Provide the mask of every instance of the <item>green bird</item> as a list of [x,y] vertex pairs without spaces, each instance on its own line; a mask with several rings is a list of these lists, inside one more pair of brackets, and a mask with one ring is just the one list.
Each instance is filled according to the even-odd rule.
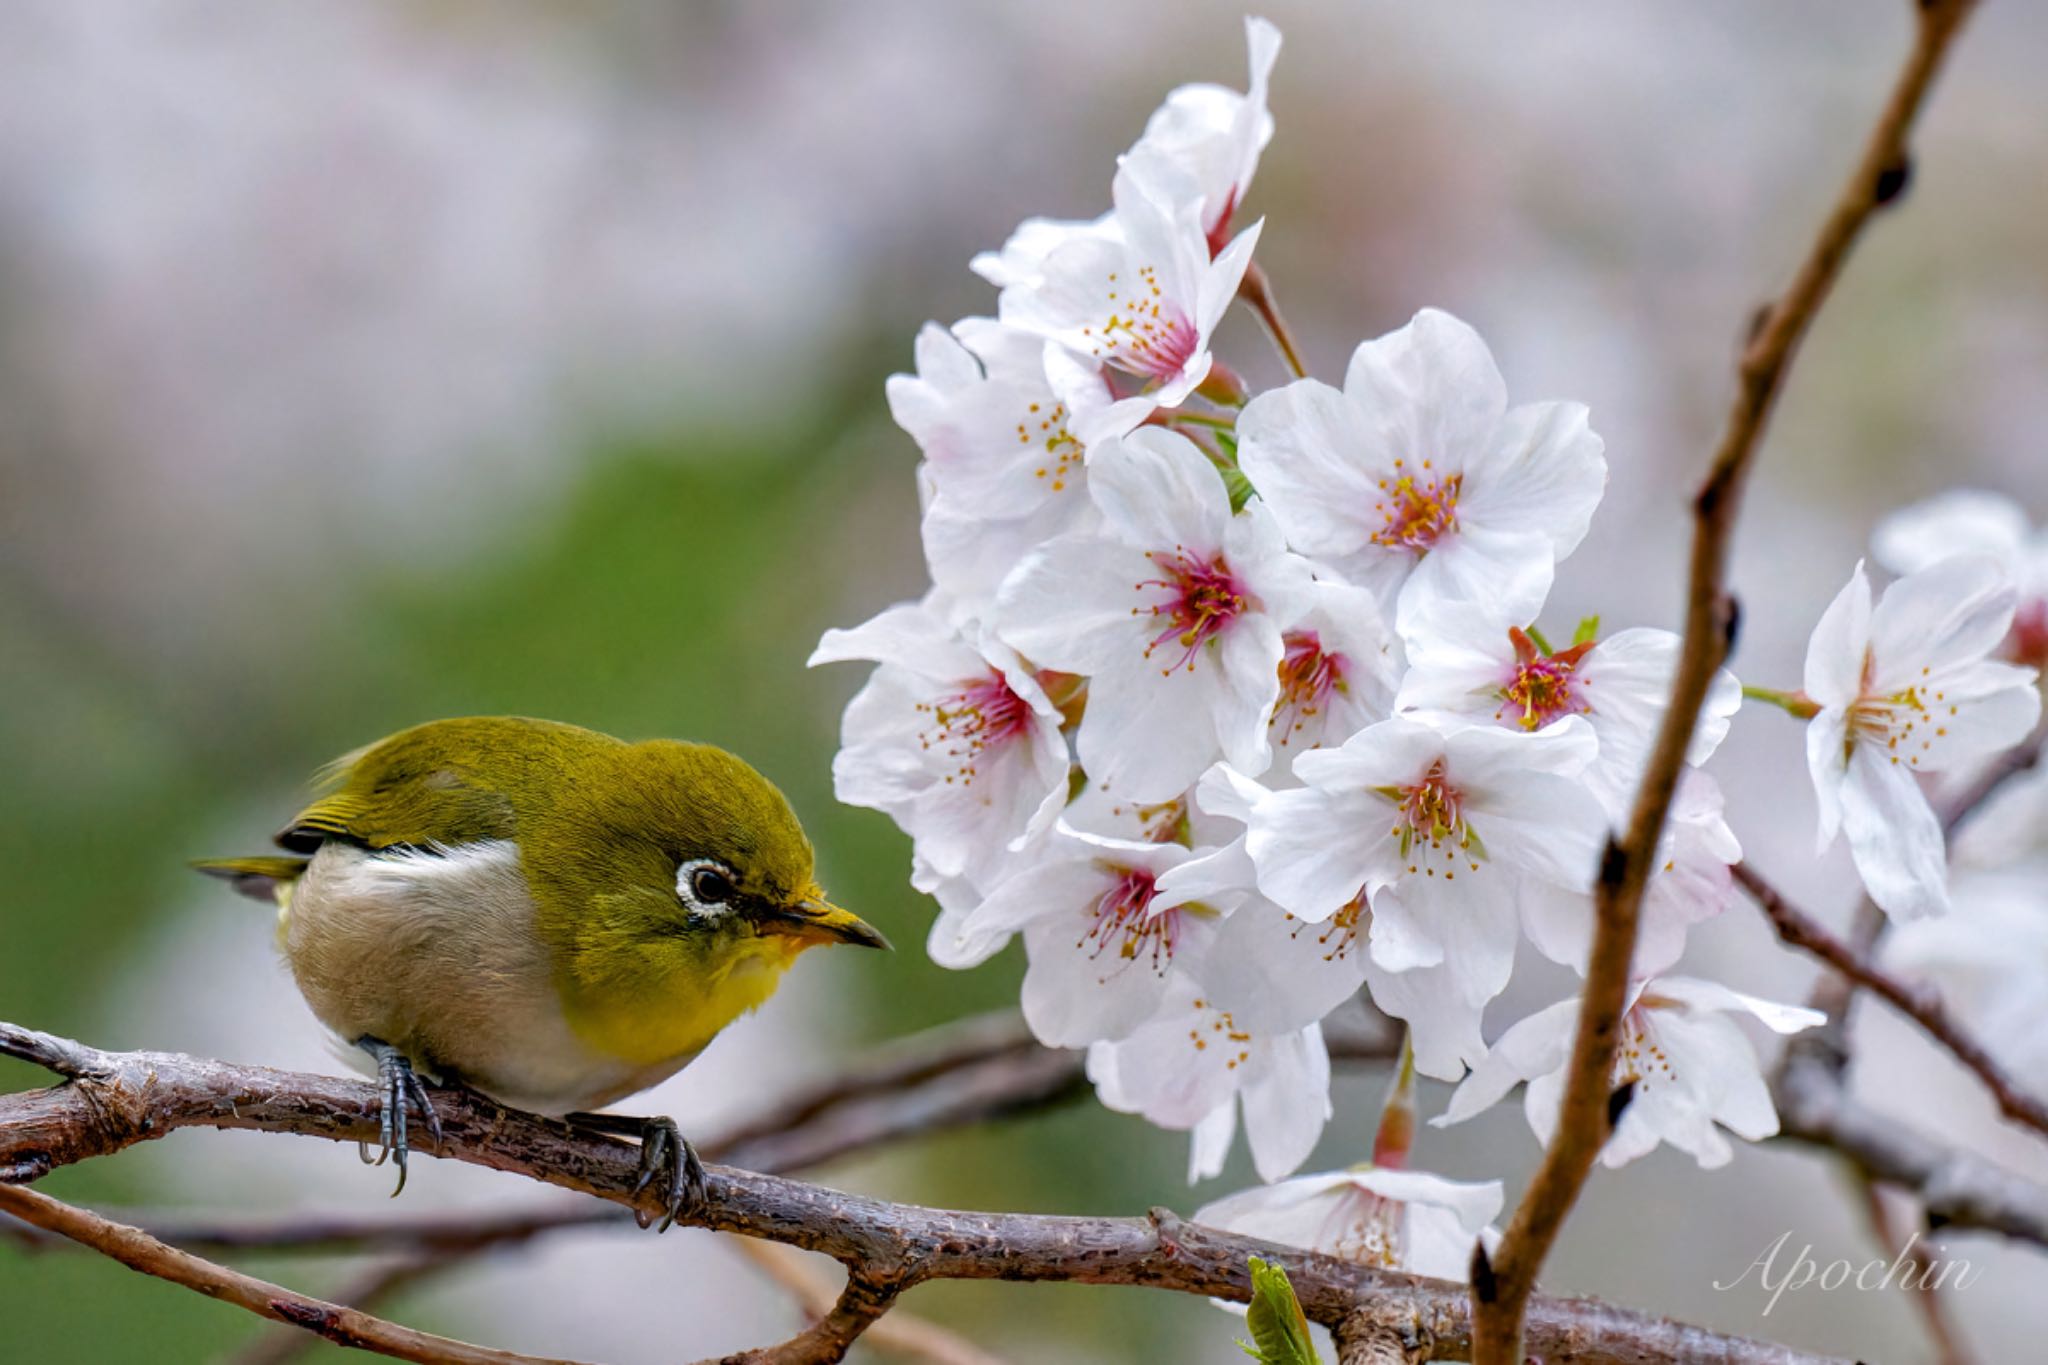
[[665,1175],[667,1227],[687,1203],[703,1199],[703,1167],[673,1121],[589,1113],[663,1081],[689,1063],[731,1021],[765,1001],[799,953],[822,942],[888,947],[873,927],[827,900],[814,878],[813,850],[786,798],[751,766],[715,746],[666,740],[629,743],[573,725],[523,718],[462,718],[423,723],[340,758],[324,772],[324,792],[275,838],[290,855],[210,860],[195,865],[278,907],[278,940],[301,992],[322,1023],[374,1060],[381,1088],[381,1160],[394,1156],[404,1185],[409,1104],[440,1134],[419,1072],[509,1106],[562,1117],[596,1131],[640,1136],[641,1188]]

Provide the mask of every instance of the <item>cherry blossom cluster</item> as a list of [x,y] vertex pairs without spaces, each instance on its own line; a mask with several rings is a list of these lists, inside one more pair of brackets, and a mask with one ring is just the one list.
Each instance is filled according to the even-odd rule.
[[[914,841],[913,883],[941,906],[927,948],[943,966],[973,967],[1021,937],[1024,1017],[1046,1045],[1081,1049],[1102,1103],[1191,1134],[1190,1179],[1219,1172],[1242,1120],[1258,1174],[1271,1184],[1204,1209],[1211,1221],[1384,1264],[1455,1276],[1500,1205],[1500,1190],[1406,1170],[1413,1071],[1458,1084],[1437,1124],[1467,1119],[1520,1085],[1538,1139],[1554,1127],[1578,1006],[1576,995],[1486,1036],[1481,1024],[1523,950],[1583,969],[1600,854],[1643,774],[1677,666],[1679,638],[1657,627],[1540,629],[1554,574],[1587,533],[1607,480],[1604,445],[1578,402],[1514,402],[1486,344],[1466,323],[1433,308],[1355,349],[1339,387],[1308,377],[1255,393],[1212,347],[1220,318],[1246,288],[1262,224],[1239,222],[1273,124],[1266,97],[1280,35],[1252,19],[1248,89],[1195,85],[1174,91],[1116,165],[1106,214],[1084,221],[1029,220],[972,268],[998,290],[994,314],[920,332],[914,373],[889,380],[891,411],[917,444],[928,594],[822,640],[811,662],[867,660],[879,665],[847,709],[834,774],[840,799],[889,813]],[[2039,653],[2048,556],[1997,508],[1965,501],[1887,525],[1879,555],[1900,576],[1875,603],[1861,567],[1815,631],[1802,693],[1772,694],[1806,719],[1823,845],[1844,833],[1873,897],[1902,917],[1946,908],[1943,838],[1917,779],[2017,742],[2039,708],[2031,668],[1991,658],[2013,631]],[[1707,763],[1744,698],[1725,671],[1712,682],[1649,887],[1614,1081],[1632,1093],[1603,1159],[1620,1165],[1666,1142],[1712,1167],[1778,1124],[1741,1017],[1789,1034],[1821,1017],[1675,972],[1690,928],[1731,905],[1740,850]],[[1409,1053],[1372,1163],[1294,1180],[1331,1114],[1323,1019],[1361,993],[1407,1029]],[[1942,517],[1999,523],[2005,556],[1951,557],[1959,535]],[[2036,596],[2014,627],[2020,578]]]

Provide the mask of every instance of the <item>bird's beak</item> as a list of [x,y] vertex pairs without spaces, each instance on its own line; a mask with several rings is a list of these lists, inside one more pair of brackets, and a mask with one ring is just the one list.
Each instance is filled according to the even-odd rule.
[[762,917],[761,927],[765,931],[784,935],[805,946],[824,943],[847,943],[887,950],[892,946],[879,931],[851,912],[831,904],[820,896],[812,895],[790,906],[777,909]]

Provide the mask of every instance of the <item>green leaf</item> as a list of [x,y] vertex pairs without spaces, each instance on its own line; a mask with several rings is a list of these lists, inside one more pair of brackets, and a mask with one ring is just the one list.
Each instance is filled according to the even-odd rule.
[[1221,473],[1229,493],[1231,509],[1234,514],[1243,510],[1256,491],[1250,481],[1235,465],[1221,469]]
[[1246,1323],[1254,1341],[1237,1343],[1247,1354],[1264,1365],[1321,1365],[1310,1338],[1308,1323],[1283,1268],[1251,1256],[1249,1263],[1253,1292]]
[[1572,643],[1576,646],[1594,641],[1598,638],[1600,619],[1598,613],[1582,619],[1575,630]]

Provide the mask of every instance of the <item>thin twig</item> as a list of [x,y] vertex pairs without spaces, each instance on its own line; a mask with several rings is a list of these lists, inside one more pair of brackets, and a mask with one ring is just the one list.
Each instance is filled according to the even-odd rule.
[[138,1229],[117,1224],[29,1189],[0,1183],[0,1211],[84,1244],[139,1272],[165,1279],[271,1320],[312,1333],[337,1344],[426,1365],[569,1365],[573,1363],[481,1347],[411,1329],[341,1305],[302,1295],[284,1287],[237,1272],[166,1245]]
[[1939,1280],[1928,1281],[1929,1259],[1917,1249],[1915,1233],[1900,1237],[1884,1204],[1880,1186],[1864,1172],[1857,1172],[1855,1178],[1874,1238],[1885,1255],[1908,1270],[1899,1287],[1909,1295],[1926,1328],[1937,1353],[1937,1365],[1972,1365],[1954,1324],[1949,1319]]
[[[989,1279],[1137,1285],[1242,1301],[1249,1297],[1248,1257],[1258,1255],[1284,1267],[1311,1318],[1332,1326],[1372,1303],[1426,1335],[1432,1358],[1464,1358],[1471,1345],[1471,1314],[1465,1288],[1189,1225],[1160,1209],[1147,1218],[1100,1218],[951,1211],[878,1200],[774,1176],[709,1165],[705,1206],[685,1212],[682,1223],[768,1239],[831,1256],[848,1267],[853,1291],[835,1311],[838,1322],[755,1358],[779,1362],[834,1358],[808,1352],[868,1313],[877,1301],[932,1279]],[[366,1082],[247,1067],[163,1052],[109,1053],[0,1023],[0,1053],[59,1056],[76,1078],[54,1088],[0,1097],[0,1167],[38,1171],[100,1156],[187,1126],[298,1133],[351,1144],[375,1138],[377,1088]],[[633,1144],[548,1119],[504,1110],[464,1091],[437,1091],[443,1142],[416,1152],[504,1170],[634,1207],[639,1154]],[[1583,1300],[1537,1299],[1529,1307],[1529,1341],[1550,1362],[1607,1365],[1713,1360],[1733,1365],[1817,1365],[1821,1358]]]
[[1638,913],[1674,791],[1707,689],[1730,647],[1737,608],[1724,586],[1728,553],[1748,472],[1787,369],[1861,230],[1904,161],[1907,133],[1972,0],[1922,0],[1916,10],[1916,40],[1856,166],[1786,293],[1763,314],[1741,357],[1737,392],[1722,436],[1694,505],[1695,525],[1684,636],[1670,700],[1622,841],[1608,844],[1596,888],[1598,919],[1556,1133],[1486,1273],[1474,1276],[1475,1365],[1519,1365],[1524,1360],[1522,1318],[1538,1274],[1608,1135],[1612,1067],[1636,937]]
[[1768,916],[1781,940],[1818,958],[1842,976],[1889,1003],[1903,1013],[1982,1081],[2006,1117],[2048,1137],[2048,1108],[2018,1087],[1983,1045],[1951,1017],[1937,994],[1907,985],[1865,959],[1810,916],[1799,910],[1746,862],[1733,866],[1733,877]]
[[1912,1192],[1932,1225],[1986,1229],[2048,1249],[2048,1191],[1973,1153],[1942,1145],[1887,1114],[1877,1113],[1850,1096],[1839,1072],[1823,1056],[1793,1050],[1772,1091],[1782,1138],[1817,1146],[1846,1159],[1870,1177]]
[[1269,279],[1256,260],[1248,266],[1240,284],[1238,297],[1254,310],[1291,372],[1297,379],[1308,377],[1309,372],[1304,363],[1296,339],[1281,313]]
[[[929,1365],[1004,1365],[1003,1361],[955,1333],[900,1310],[870,1327],[862,1340],[871,1351]],[[750,1238],[735,1238],[732,1243],[770,1279],[791,1294],[805,1315],[815,1320],[829,1314],[839,1296],[826,1275],[815,1272],[804,1253],[773,1243]]]
[[879,1276],[857,1267],[849,1272],[847,1284],[822,1316],[795,1337],[775,1346],[742,1352],[713,1360],[702,1361],[698,1365],[834,1365],[894,1304],[904,1286],[893,1276]]
[[[367,1314],[401,1292],[417,1288],[421,1282],[452,1266],[467,1253],[452,1251],[433,1251],[392,1259],[374,1267],[333,1295],[334,1302]],[[267,1330],[232,1359],[231,1365],[285,1365],[298,1358],[315,1343],[303,1330],[282,1326]]]

